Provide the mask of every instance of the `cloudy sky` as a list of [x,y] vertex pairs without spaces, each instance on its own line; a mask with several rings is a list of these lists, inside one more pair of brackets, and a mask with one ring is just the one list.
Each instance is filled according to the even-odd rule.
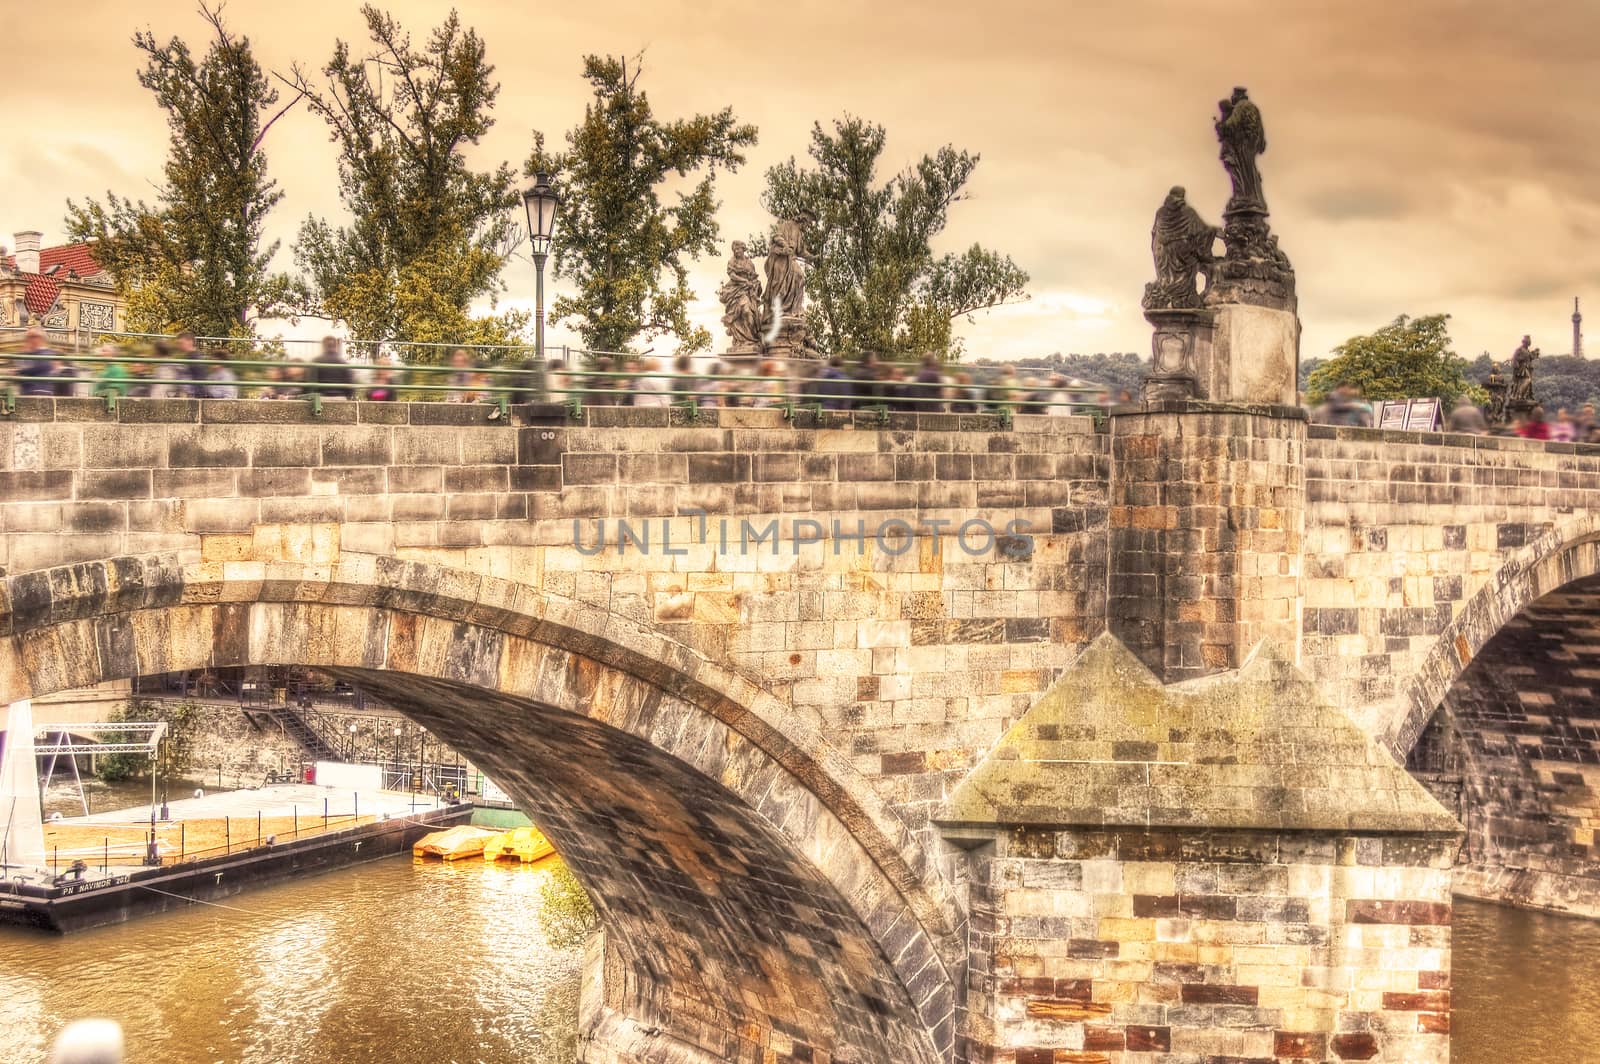
[[[761,130],[747,167],[720,180],[722,232],[729,239],[771,224],[758,205],[765,167],[805,150],[811,123],[852,112],[885,124],[894,168],[946,141],[982,154],[969,201],[957,206],[943,244],[953,250],[977,240],[1010,254],[1032,275],[1032,300],[960,326],[971,357],[1148,349],[1137,300],[1152,272],[1147,241],[1152,213],[1171,184],[1187,185],[1190,201],[1215,222],[1229,191],[1210,124],[1218,98],[1244,84],[1263,110],[1270,147],[1261,164],[1275,229],[1298,270],[1306,358],[1402,314],[1451,313],[1457,351],[1507,356],[1524,331],[1549,354],[1569,351],[1572,296],[1583,296],[1600,323],[1600,5],[1593,0],[1277,0],[1069,0],[750,2],[651,0],[555,5],[482,0],[460,4],[462,18],[485,36],[502,85],[497,125],[477,154],[483,162],[524,159],[535,127],[556,136],[580,118],[587,93],[578,73],[584,52],[645,53],[645,86],[659,115],[672,117],[729,106]],[[0,101],[8,132],[0,160],[0,238],[34,227],[59,240],[66,197],[152,193],[166,146],[163,118],[134,78],[133,29],[203,38],[192,0],[79,0],[65,16],[9,20]],[[336,38],[363,39],[355,0],[229,0],[227,16],[272,70],[325,62]],[[300,108],[272,130],[265,147],[285,195],[271,227],[285,269],[293,233],[306,214],[339,218],[332,149],[318,120]],[[699,318],[722,340],[713,293],[722,261],[706,261],[695,271]],[[440,4],[393,0],[389,7],[419,38],[441,14]],[[506,271],[509,303],[531,302],[532,266],[525,259]]]

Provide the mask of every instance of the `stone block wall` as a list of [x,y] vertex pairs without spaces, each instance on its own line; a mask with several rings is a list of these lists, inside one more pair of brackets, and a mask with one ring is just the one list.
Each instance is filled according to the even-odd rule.
[[1415,741],[1446,688],[1419,698],[1413,689],[1426,664],[1480,592],[1498,601],[1486,603],[1488,616],[1459,648],[1453,638],[1441,665],[1458,673],[1482,641],[1526,604],[1526,581],[1504,578],[1508,561],[1593,535],[1600,508],[1600,447],[1499,438],[1311,426],[1306,453],[1307,496],[1302,660],[1328,697],[1351,712],[1368,732],[1382,738],[1402,757]]
[[668,410],[595,407],[575,422],[556,409],[519,413],[514,424],[486,424],[484,406],[327,402],[317,418],[303,404],[263,401],[130,400],[111,413],[97,400],[21,399],[15,416],[0,424],[0,566],[13,574],[78,561],[167,550],[221,564],[267,554],[310,560],[318,544],[261,543],[287,529],[334,524],[341,549],[449,566],[526,584],[661,632],[745,676],[824,724],[838,746],[933,847],[926,813],[1104,623],[1106,439],[1087,418],[1019,417],[1008,428],[992,418],[949,415],[831,416],[821,423],[785,421],[778,410],[724,410],[691,424]]
[[1018,829],[1003,833],[972,857],[966,1059],[991,1064],[1155,1064],[1366,1060],[1410,1064],[1445,1064],[1449,1060],[1451,865],[1455,841],[1431,836],[1364,837],[1316,833],[1111,831]]
[[[662,625],[713,659],[742,668],[850,735],[858,765],[915,808],[971,765],[965,751],[992,740],[1113,613],[1128,644],[1175,676],[1210,671],[1269,632],[1293,642],[1327,693],[1399,753],[1411,745],[1454,674],[1419,696],[1415,677],[1462,667],[1437,653],[1480,592],[1514,598],[1518,587],[1496,587],[1508,561],[1600,522],[1600,447],[1315,426],[1298,430],[1278,415],[1152,407],[1112,418],[1111,434],[1082,419],[1018,417],[1013,427],[970,415],[831,416],[821,424],[785,422],[777,410],[729,410],[691,425],[666,410],[591,408],[580,422],[538,407],[503,425],[484,423],[485,408],[444,404],[327,403],[318,418],[300,403],[130,400],[111,413],[100,400],[25,398],[0,428],[0,567],[11,573],[120,554],[172,550],[198,555],[200,536],[249,536],[254,525],[337,523],[348,550],[435,561],[552,588],[640,623]],[[857,544],[851,535],[891,520],[940,525],[941,540]],[[954,534],[974,517],[1001,531],[1004,542],[974,556],[957,547]],[[718,550],[723,518],[759,546],[732,560]],[[611,547],[629,521],[629,550],[589,553],[604,532]],[[1302,507],[1297,443],[1305,430]],[[1524,604],[1512,602],[1483,638]],[[1005,539],[1011,521],[1029,534]]]
[[1299,409],[1278,407],[1228,408],[1172,401],[1113,413],[1111,419],[1108,620],[1111,629],[1158,676],[1171,683],[1237,667],[1263,638],[1289,648],[1297,646],[1304,499],[1303,465],[1305,422]]

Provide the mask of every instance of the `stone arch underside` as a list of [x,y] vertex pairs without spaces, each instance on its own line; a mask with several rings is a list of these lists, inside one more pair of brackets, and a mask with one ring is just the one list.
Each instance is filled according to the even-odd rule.
[[1453,684],[1408,757],[1407,767],[1453,809],[1467,830],[1456,881],[1458,892],[1600,917],[1600,847],[1596,846],[1595,827],[1600,821],[1600,576],[1585,576],[1544,594],[1515,615],[1480,650]]
[[606,934],[605,1001],[593,1031],[643,1061],[947,1061],[953,1045],[955,914],[914,845],[811,726],[753,686],[657,636],[522,585],[433,566],[348,554],[329,567],[255,561],[184,566],[171,556],[123,558],[10,577],[0,607],[0,702],[72,689],[108,680],[195,668],[275,664],[317,667],[370,689],[498,777],[550,835],[595,899]]
[[1540,598],[1580,578],[1600,574],[1600,514],[1585,514],[1551,526],[1538,537],[1511,555],[1493,576],[1471,599],[1438,639],[1400,698],[1378,735],[1400,761],[1404,761],[1454,684],[1473,663],[1478,654],[1505,626]]

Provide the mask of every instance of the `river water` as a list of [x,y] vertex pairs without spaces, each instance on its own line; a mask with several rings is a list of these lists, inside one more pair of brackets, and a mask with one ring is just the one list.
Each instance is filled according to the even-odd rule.
[[[581,949],[552,949],[539,928],[540,885],[551,870],[469,861],[456,866],[386,860],[237,896],[225,908],[199,907],[62,938],[0,930],[0,1063],[43,1064],[53,1034],[74,1017],[108,1016],[124,1025],[130,1064],[263,1064],[331,1061],[379,1064],[566,1064],[573,1060]],[[1600,1012],[1600,924],[1457,900],[1454,944],[1454,1064],[1594,1061],[1592,1018]]]
[[54,1035],[71,1019],[101,1015],[123,1024],[129,1064],[273,1064],[277,1062],[563,1064],[573,1061],[581,949],[552,949],[539,927],[540,885],[552,872],[553,860],[531,867],[471,860],[454,865],[392,858],[234,896],[223,908],[200,906],[61,938],[0,928],[0,1063],[42,1064]]

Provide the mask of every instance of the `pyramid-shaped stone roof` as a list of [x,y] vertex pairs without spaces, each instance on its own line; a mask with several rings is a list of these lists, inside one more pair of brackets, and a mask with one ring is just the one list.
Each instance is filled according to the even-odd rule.
[[1325,703],[1307,676],[1269,648],[1261,648],[1237,671],[1165,687],[1116,637],[1108,633],[1097,638],[1020,719],[958,787],[934,819],[947,826],[1015,826],[1309,830],[1369,833],[1459,833],[1458,822],[1411,776],[1338,709]]

